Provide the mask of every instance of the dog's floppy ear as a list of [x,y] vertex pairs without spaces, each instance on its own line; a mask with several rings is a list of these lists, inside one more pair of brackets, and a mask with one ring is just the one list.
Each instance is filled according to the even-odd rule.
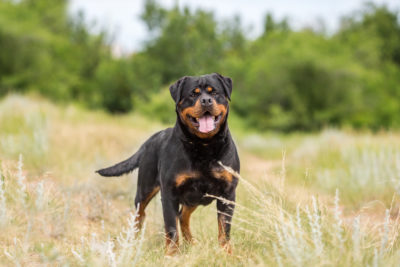
[[176,104],[177,103],[180,101],[182,90],[184,83],[187,78],[187,76],[181,78],[180,79],[170,86],[169,90],[172,97]]
[[218,73],[215,73],[215,74],[222,85],[226,95],[229,100],[231,100],[230,98],[232,91],[233,86],[232,83],[232,79],[228,77],[226,77]]

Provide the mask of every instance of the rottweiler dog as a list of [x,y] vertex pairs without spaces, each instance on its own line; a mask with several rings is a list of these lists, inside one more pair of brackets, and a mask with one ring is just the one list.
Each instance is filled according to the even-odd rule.
[[232,80],[217,73],[200,76],[186,76],[180,79],[170,86],[170,93],[176,104],[177,119],[175,126],[158,132],[149,138],[133,156],[113,166],[96,171],[103,176],[119,176],[139,168],[135,205],[138,210],[137,221],[140,229],[145,217],[145,208],[154,196],[161,190],[161,197],[166,236],[166,254],[174,254],[178,249],[178,234],[177,225],[179,220],[183,238],[190,243],[193,239],[190,229],[190,216],[198,205],[208,205],[216,198],[218,227],[219,232],[218,239],[221,246],[230,253],[231,249],[229,242],[232,216],[234,212],[235,192],[239,180],[232,172],[227,170],[226,165],[239,174],[240,164],[236,147],[232,139],[227,123],[232,86]]

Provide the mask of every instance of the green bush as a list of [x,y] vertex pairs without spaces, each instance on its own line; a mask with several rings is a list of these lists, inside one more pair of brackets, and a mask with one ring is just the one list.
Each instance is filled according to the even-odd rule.
[[176,119],[175,108],[175,104],[170,95],[169,88],[163,88],[160,93],[155,93],[150,95],[148,100],[145,101],[141,100],[135,101],[135,105],[138,111],[143,114],[147,117],[153,120],[154,119],[161,120],[163,123],[171,125],[175,123]]
[[234,104],[234,109],[240,115],[249,119],[252,125],[262,129],[271,129],[288,131],[297,129],[308,130],[318,129],[326,125],[334,125],[339,126],[347,123],[358,107],[357,99],[360,95],[359,78],[356,71],[357,65],[353,63],[345,48],[340,47],[338,43],[327,40],[322,36],[311,32],[273,33],[255,42],[246,57],[245,69],[240,68],[232,71],[236,73],[241,72],[242,80],[234,78],[236,90],[237,98],[241,100]]
[[128,112],[137,107],[141,111],[165,122],[170,122],[167,107],[171,104],[164,87],[183,76],[217,72],[233,77],[232,110],[252,128],[264,130],[293,131],[300,130],[313,131],[329,126],[341,127],[368,128],[376,130],[400,127],[400,25],[398,13],[386,7],[367,4],[351,16],[343,18],[340,28],[336,33],[329,35],[310,29],[292,30],[286,19],[277,22],[270,13],[266,15],[264,33],[257,39],[249,39],[239,17],[219,23],[213,12],[176,6],[168,10],[153,0],[145,1],[142,19],[149,29],[149,37],[141,50],[127,57],[117,58],[112,55],[109,36],[105,31],[93,34],[83,14],[67,15],[67,0],[28,0],[14,1],[0,0],[0,97],[12,91],[26,92],[34,91],[57,101],[76,101],[92,108],[101,108],[111,112]]

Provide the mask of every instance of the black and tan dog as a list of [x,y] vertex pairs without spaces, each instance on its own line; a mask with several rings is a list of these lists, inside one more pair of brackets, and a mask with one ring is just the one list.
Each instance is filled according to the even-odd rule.
[[179,219],[183,238],[191,243],[192,237],[189,226],[190,215],[198,205],[208,205],[217,197],[219,240],[220,244],[230,253],[230,224],[234,210],[235,190],[238,183],[238,178],[218,163],[231,167],[234,171],[239,172],[240,166],[238,155],[228,127],[227,120],[229,109],[229,102],[232,90],[232,80],[219,74],[215,73],[198,77],[183,77],[170,87],[170,93],[176,104],[177,121],[174,127],[158,132],[148,139],[132,157],[111,167],[96,171],[103,176],[118,176],[131,171],[139,166],[137,191],[134,205],[139,208],[138,213],[138,222],[141,227],[145,216],[145,208],[153,197],[160,191],[162,204],[166,235],[167,254],[173,254],[178,249],[178,236],[177,225]]

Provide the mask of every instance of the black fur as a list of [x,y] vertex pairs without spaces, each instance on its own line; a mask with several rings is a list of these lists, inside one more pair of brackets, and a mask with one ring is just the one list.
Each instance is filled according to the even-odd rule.
[[110,167],[98,170],[96,172],[105,177],[118,176],[128,173],[139,167],[140,158],[144,151],[143,145],[139,150],[138,152],[137,152],[129,158],[125,160]]
[[[176,220],[179,216],[179,205],[191,207],[210,204],[215,198],[205,194],[224,198],[232,202],[228,203],[217,199],[218,219],[222,224],[220,242],[224,244],[229,241],[230,223],[233,213],[235,197],[235,190],[239,179],[233,175],[229,176],[218,162],[230,167],[237,172],[241,171],[238,154],[230,133],[227,122],[230,98],[232,90],[232,80],[219,74],[215,73],[198,77],[183,77],[170,87],[171,96],[176,102],[177,121],[174,127],[163,130],[150,137],[132,157],[111,167],[96,171],[102,176],[118,176],[131,171],[139,166],[137,191],[135,201],[136,206],[140,205],[144,215],[144,208],[160,187],[163,210],[163,214],[167,239],[177,242],[177,229]],[[227,114],[219,123],[218,133],[208,136],[200,136],[189,127],[187,121],[182,116],[184,110],[194,106],[199,99],[200,95],[209,95],[215,100],[214,105],[220,105],[222,111],[224,106]],[[194,96],[193,94],[195,88],[200,88],[201,94]],[[214,88],[212,92],[207,91],[208,87]]]

